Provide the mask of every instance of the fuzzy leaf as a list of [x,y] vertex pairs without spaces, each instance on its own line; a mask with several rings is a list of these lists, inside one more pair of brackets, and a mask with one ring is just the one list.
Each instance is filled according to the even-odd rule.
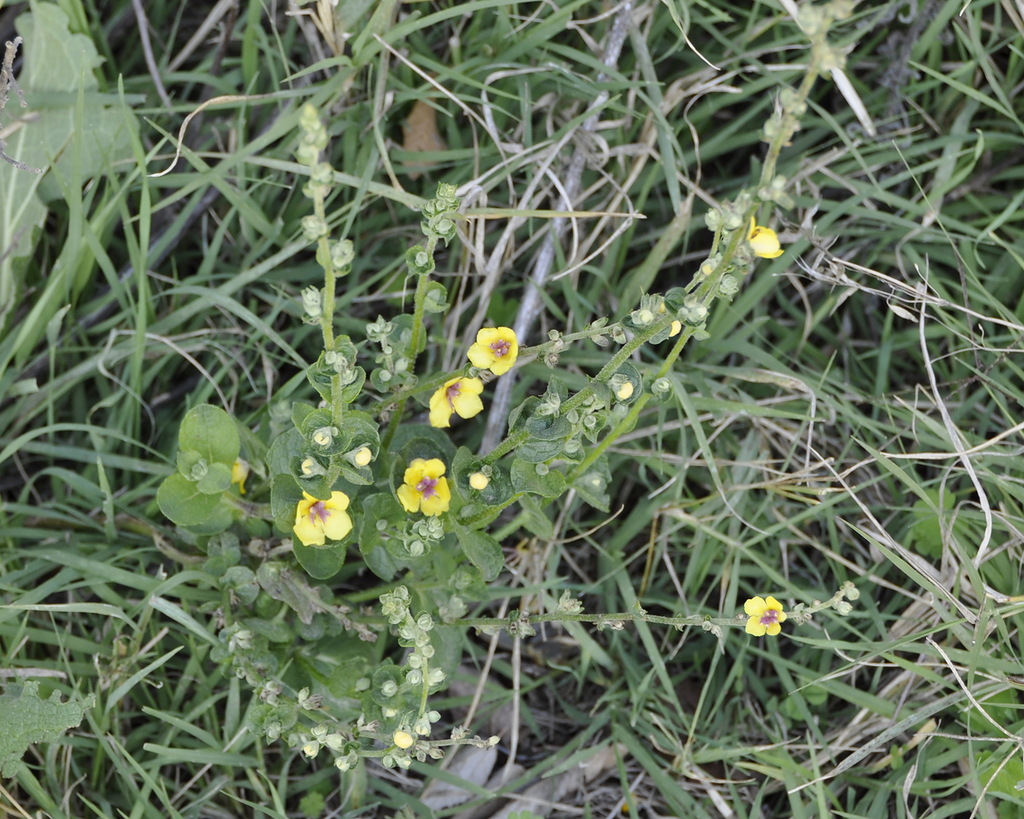
[[87,709],[93,707],[95,698],[91,695],[79,701],[62,702],[58,691],[53,692],[47,700],[39,697],[37,681],[28,681],[15,693],[16,686],[10,686],[7,692],[0,696],[0,725],[4,726],[0,734],[0,776],[11,777],[16,775],[21,766],[21,758],[31,744],[56,741],[66,730],[79,726]]

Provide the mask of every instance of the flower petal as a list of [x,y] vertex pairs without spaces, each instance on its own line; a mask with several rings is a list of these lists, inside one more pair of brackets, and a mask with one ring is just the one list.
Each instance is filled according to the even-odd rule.
[[423,497],[421,501],[420,507],[423,514],[429,516],[437,516],[449,510],[451,494],[446,478],[438,478],[433,493],[430,497]]
[[488,369],[496,375],[501,375],[511,369],[515,362],[518,354],[518,342],[514,331],[509,327],[483,328],[478,332],[476,340],[468,352],[468,356],[473,365],[482,369]]
[[768,629],[760,622],[760,618],[756,616],[751,616],[746,623],[745,630],[747,633],[757,637],[764,636]]
[[352,521],[347,512],[339,510],[332,510],[328,518],[322,525],[323,534],[328,538],[332,540],[341,540],[347,536],[352,529]]
[[755,597],[747,600],[744,605],[744,612],[751,617],[759,618],[764,614],[768,607],[765,600],[760,597]]
[[306,514],[297,516],[293,529],[295,535],[304,546],[322,546],[325,542],[325,534],[322,527],[311,521],[308,513]]
[[761,226],[755,226],[748,236],[748,242],[754,253],[758,256],[764,258],[776,258],[784,252],[781,247],[777,235],[772,229]]
[[410,513],[414,513],[419,511],[421,499],[420,493],[415,490],[414,486],[405,483],[397,489],[396,493],[400,502],[405,510]]

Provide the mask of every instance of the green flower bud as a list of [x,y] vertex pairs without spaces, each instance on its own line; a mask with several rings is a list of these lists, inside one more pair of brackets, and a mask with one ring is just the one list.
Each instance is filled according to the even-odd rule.
[[314,321],[319,321],[322,315],[322,295],[320,289],[310,286],[302,290],[302,303],[305,316]]
[[713,232],[717,232],[722,226],[722,215],[720,211],[716,209],[708,211],[705,215],[705,223],[708,229]]
[[724,298],[730,299],[735,296],[739,289],[739,283],[736,277],[726,273],[722,278],[719,284],[718,291],[718,295]]
[[326,426],[317,429],[313,432],[312,439],[313,443],[322,448],[327,448],[331,446],[335,436],[338,432],[337,428],[330,426]]
[[331,246],[331,260],[334,267],[341,273],[348,273],[354,259],[354,246],[352,241],[348,239],[335,241]]
[[315,242],[328,233],[328,227],[325,220],[315,215],[308,215],[302,218],[301,223],[304,238],[309,242]]
[[310,182],[323,187],[328,188],[333,184],[334,172],[330,164],[325,162],[317,162],[311,169]]
[[416,245],[406,252],[406,264],[412,273],[420,275],[426,275],[432,273],[435,268],[435,263],[432,255],[427,252],[426,248],[420,245]]

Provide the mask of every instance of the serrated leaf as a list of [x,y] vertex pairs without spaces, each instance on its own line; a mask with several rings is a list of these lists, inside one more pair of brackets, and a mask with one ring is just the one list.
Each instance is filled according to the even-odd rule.
[[14,685],[0,697],[0,725],[3,729],[0,733],[0,777],[14,777],[20,768],[22,757],[31,744],[43,742],[53,742],[68,730],[80,724],[87,709],[93,708],[95,701],[92,695],[77,701],[62,702],[59,692],[54,691],[48,699],[42,699],[38,692],[39,684],[34,681],[27,681],[16,694]]

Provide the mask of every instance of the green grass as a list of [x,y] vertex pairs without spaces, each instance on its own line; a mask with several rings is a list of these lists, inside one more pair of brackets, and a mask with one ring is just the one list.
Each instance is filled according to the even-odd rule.
[[[454,306],[432,329],[423,373],[459,362],[480,324],[513,322],[575,149],[587,151],[577,210],[617,215],[575,218],[557,249],[531,342],[635,309],[638,293],[686,285],[711,248],[704,213],[757,181],[765,147],[759,135],[781,88],[803,80],[807,40],[780,4],[638,3],[622,58],[597,81],[615,9],[599,3],[412,2],[358,17],[337,59],[310,21],[249,1],[176,59],[205,18],[192,4],[145,4],[154,56],[173,107],[162,106],[144,57],[132,4],[40,3],[59,6],[105,59],[94,75],[108,105],[131,107],[139,127],[94,174],[71,141],[32,251],[4,266],[0,370],[0,685],[31,678],[68,698],[96,697],[81,726],[30,749],[17,776],[0,781],[0,803],[11,815],[160,817],[449,816],[472,804],[493,813],[516,791],[536,790],[515,808],[546,816],[670,815],[700,817],[1016,817],[1022,814],[1020,631],[1024,513],[1021,437],[1024,231],[1020,215],[1022,22],[1014,6],[990,0],[921,2],[906,23],[902,2],[857,10],[831,37],[846,53],[845,71],[880,134],[869,136],[834,83],[820,78],[801,128],[779,159],[796,207],[771,214],[787,253],[757,265],[734,300],[714,305],[707,340],[690,344],[672,372],[673,397],[650,405],[612,449],[612,513],[599,513],[572,494],[555,502],[550,539],[509,524],[503,541],[508,567],[469,614],[496,618],[516,609],[537,612],[569,588],[591,614],[628,611],[733,617],[754,594],[810,605],[851,580],[861,593],[847,618],[827,610],[771,639],[628,622],[619,630],[567,622],[520,641],[451,626],[462,661],[454,684],[434,701],[447,727],[472,715],[471,730],[502,735],[496,760],[415,763],[407,773],[372,765],[350,776],[245,729],[256,703],[251,687],[212,657],[220,597],[191,538],[159,514],[155,488],[174,468],[178,424],[188,408],[207,401],[231,411],[249,428],[278,425],[280,405],[312,398],[301,369],[320,352],[318,329],[302,324],[299,292],[322,277],[298,224],[309,212],[294,158],[299,105],[312,101],[327,122],[338,181],[327,207],[333,234],[356,243],[355,269],[339,291],[339,330],[359,337],[366,323],[411,308],[402,254],[420,238],[415,210],[442,180],[462,187],[466,219],[437,266]],[[402,125],[417,99],[435,106],[445,149],[425,157],[402,149]],[[338,601],[370,606],[384,589],[353,553],[333,588]],[[581,342],[562,354],[558,368],[577,389],[608,360],[609,351]],[[519,368],[511,405],[543,392],[551,371],[540,360]],[[463,806],[426,807],[425,785],[469,778]],[[171,163],[182,119],[214,95],[233,95],[191,121],[174,172],[152,177]],[[309,639],[295,653],[315,669],[324,655],[353,648]],[[663,361],[669,343],[646,346],[632,363],[649,379]],[[897,98],[887,86],[905,33],[913,33]],[[453,432],[471,449],[479,444],[487,414]],[[594,135],[580,131],[601,91],[609,92]],[[2,162],[0,191],[12,191],[21,171]],[[6,41],[14,15],[28,4],[5,3],[0,19]],[[678,241],[654,250],[675,216]],[[503,768],[515,748],[506,784],[486,776]],[[0,126],[21,115],[12,95]],[[425,158],[434,164],[415,180],[407,172]],[[71,118],[100,103],[82,98]],[[397,659],[395,643],[374,650]]]

